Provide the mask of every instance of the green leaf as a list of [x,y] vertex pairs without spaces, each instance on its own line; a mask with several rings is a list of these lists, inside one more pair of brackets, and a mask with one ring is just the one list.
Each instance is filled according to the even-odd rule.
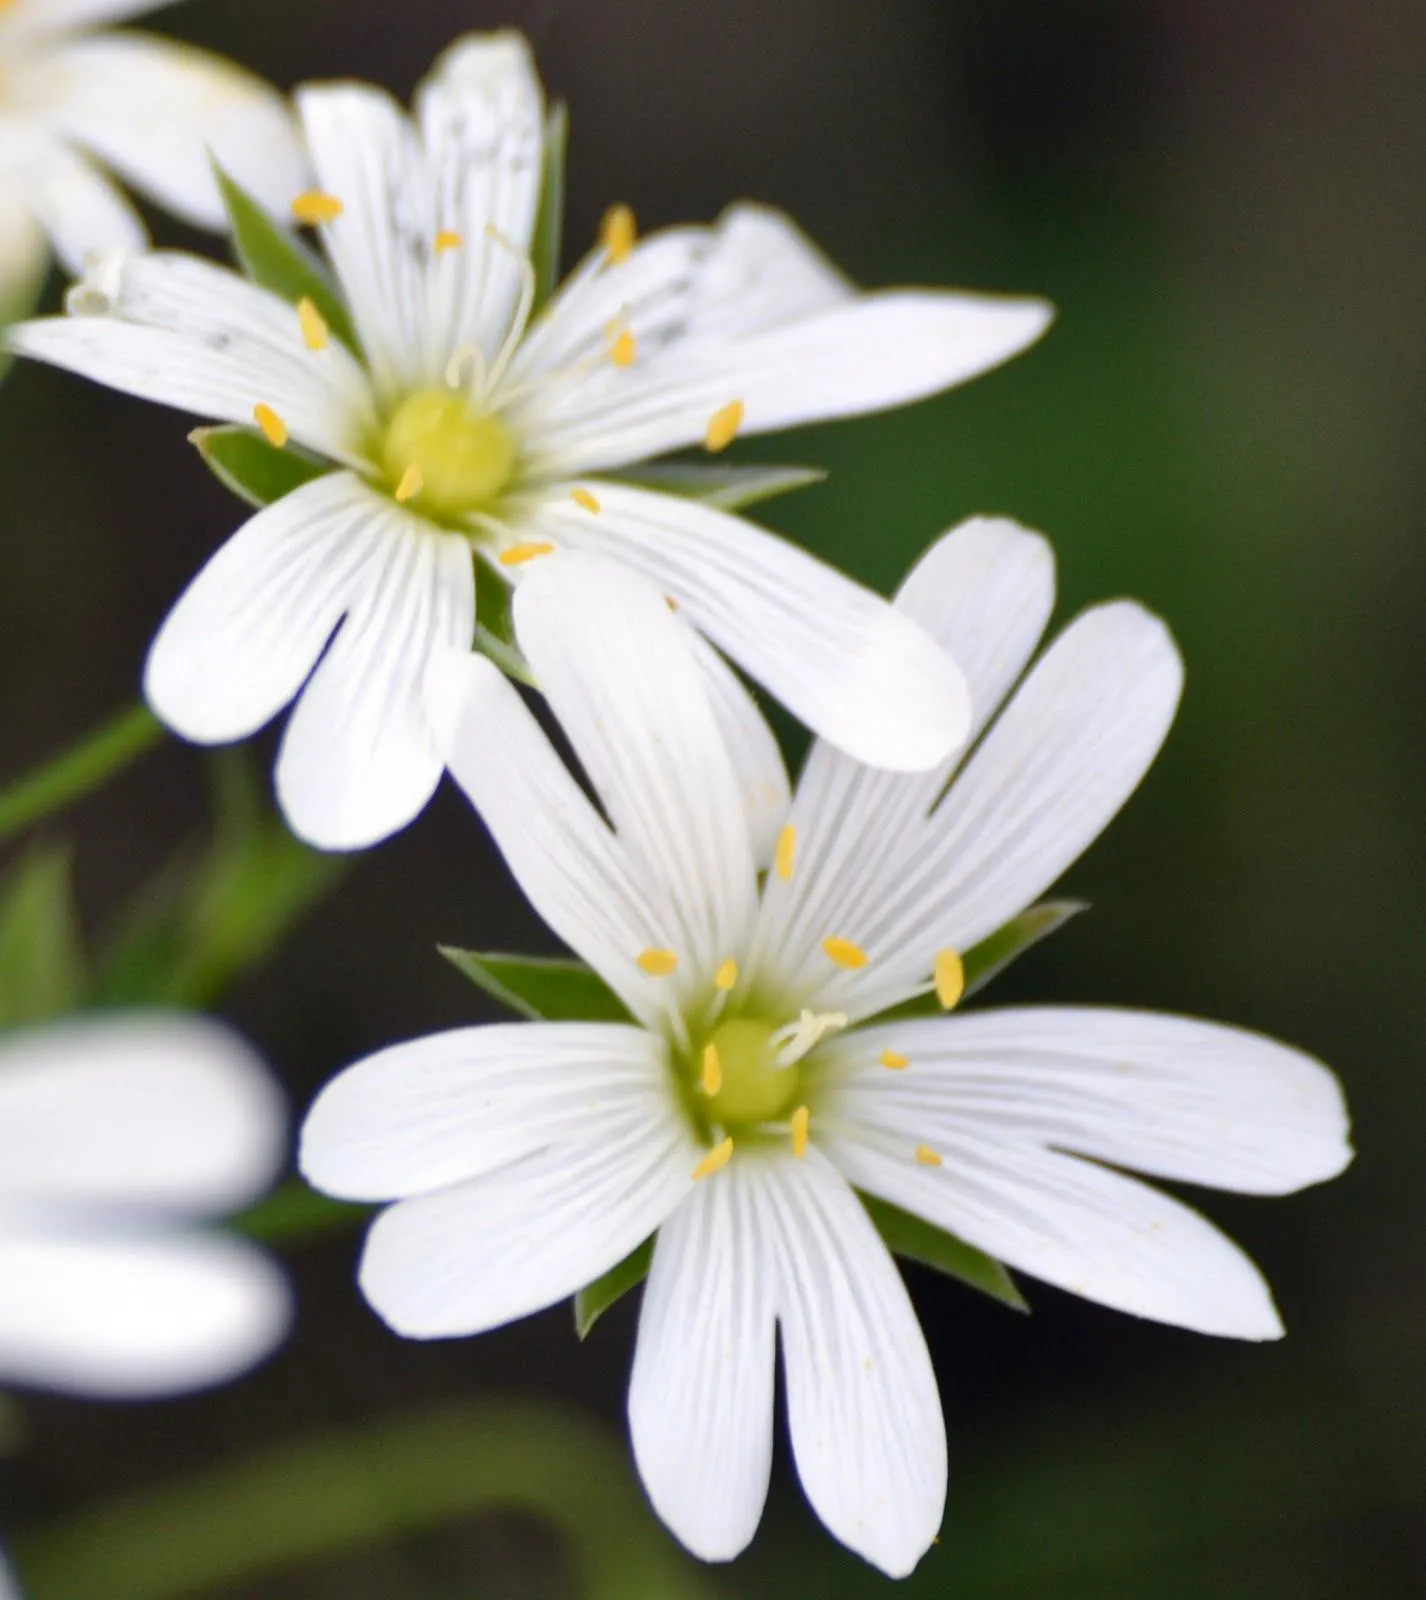
[[241,267],[254,282],[295,305],[304,298],[312,299],[333,334],[355,354],[360,354],[360,344],[345,305],[322,259],[214,163],[214,173],[229,219],[234,252]]
[[561,101],[551,108],[546,119],[541,192],[532,245],[532,257],[536,275],[535,295],[531,316],[535,315],[547,303],[559,281],[565,201],[565,178],[568,132],[567,106]]
[[894,1253],[950,1275],[1012,1308],[1027,1313],[1030,1309],[1005,1268],[996,1260],[948,1233],[883,1201],[861,1193],[860,1198],[883,1240]]
[[438,947],[440,954],[479,987],[502,1004],[530,1020],[632,1021],[621,1001],[589,967],[577,961],[560,958],[537,958],[498,953],[476,952],[443,945]]
[[309,482],[334,470],[334,466],[290,445],[279,450],[256,430],[233,424],[196,428],[188,435],[206,466],[228,490],[255,507],[262,508]]
[[0,886],[0,1026],[13,1027],[67,1014],[83,1006],[89,985],[73,895],[71,849],[66,845],[45,844],[32,849],[10,868]]
[[646,1278],[652,1263],[654,1240],[652,1235],[620,1262],[594,1282],[578,1291],[574,1299],[574,1313],[577,1336],[582,1342],[605,1311]]
[[741,510],[763,501],[822,482],[828,474],[821,469],[801,466],[713,465],[677,462],[641,465],[635,473],[619,475],[620,480],[660,492],[691,499],[725,511]]

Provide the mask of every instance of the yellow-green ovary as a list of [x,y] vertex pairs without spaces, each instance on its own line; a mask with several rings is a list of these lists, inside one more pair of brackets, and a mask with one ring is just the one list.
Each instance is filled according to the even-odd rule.
[[722,1081],[716,1093],[706,1096],[706,1113],[713,1122],[728,1126],[777,1120],[791,1106],[798,1091],[801,1075],[796,1066],[779,1066],[770,1043],[774,1030],[770,1024],[751,1018],[733,1018],[718,1025],[705,1042],[715,1049]]
[[515,466],[515,449],[508,430],[497,416],[472,410],[462,395],[445,390],[431,389],[414,392],[401,403],[390,419],[381,446],[382,467],[394,489],[413,466],[420,472],[420,486],[414,498],[415,506],[437,517],[449,517],[486,508],[510,482]]

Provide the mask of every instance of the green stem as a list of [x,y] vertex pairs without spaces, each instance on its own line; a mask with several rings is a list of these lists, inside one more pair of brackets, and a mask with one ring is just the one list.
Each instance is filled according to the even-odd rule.
[[160,741],[165,730],[142,703],[133,705],[82,739],[68,750],[0,790],[0,842],[88,794]]
[[218,1588],[234,1593],[301,1563],[364,1547],[375,1541],[441,1526],[484,1511],[518,1508],[547,1518],[567,1536],[579,1593],[587,1600],[707,1600],[708,1588],[657,1525],[643,1503],[617,1444],[598,1426],[537,1403],[487,1402],[366,1426],[317,1440],[281,1446],[184,1480],[182,1484],[131,1496],[15,1536],[10,1544],[30,1600],[93,1600],[99,1596],[123,1596],[125,1600],[185,1600]]

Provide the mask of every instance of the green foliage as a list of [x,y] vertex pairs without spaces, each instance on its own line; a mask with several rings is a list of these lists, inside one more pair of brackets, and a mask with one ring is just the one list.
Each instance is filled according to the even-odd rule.
[[512,591],[508,582],[498,574],[488,573],[478,565],[476,571],[476,615],[475,642],[478,648],[509,676],[533,687],[533,675],[515,639],[511,610]]
[[828,474],[817,467],[762,465],[715,465],[696,463],[670,462],[642,464],[634,472],[618,475],[620,480],[656,491],[694,500],[723,511],[736,511],[823,482]]
[[321,313],[332,333],[356,354],[361,348],[345,305],[322,259],[214,163],[214,174],[228,214],[234,252],[241,268],[253,281],[296,306],[304,297],[311,300]]
[[48,762],[12,781],[0,793],[0,840],[4,840],[61,809],[99,787],[164,737],[164,729],[144,705],[137,703]]
[[370,1213],[371,1207],[335,1199],[317,1192],[297,1180],[283,1184],[230,1224],[233,1230],[268,1244],[283,1245],[340,1231],[365,1219]]
[[579,1291],[574,1298],[574,1313],[577,1337],[584,1340],[603,1313],[646,1278],[652,1263],[655,1238],[651,1236],[620,1262],[599,1278]]
[[558,283],[560,272],[566,185],[565,180],[568,136],[568,116],[566,106],[561,101],[552,107],[546,119],[541,192],[533,238],[532,255],[536,278],[536,288],[532,315],[547,303]]
[[481,989],[505,1006],[529,1020],[630,1022],[631,1017],[621,1001],[588,966],[570,959],[525,957],[500,953],[478,952],[438,945],[439,953]]
[[88,985],[85,960],[74,903],[71,849],[66,845],[38,844],[10,867],[0,885],[0,1027],[9,1028],[67,1014],[85,1004]]
[[279,449],[254,429],[236,425],[197,427],[188,435],[204,463],[225,488],[254,507],[262,508],[280,499],[295,489],[334,470],[332,465],[290,445]]
[[1006,1270],[1000,1263],[952,1235],[879,1199],[863,1194],[860,1198],[882,1238],[892,1252],[952,1276],[1021,1313],[1030,1309]]

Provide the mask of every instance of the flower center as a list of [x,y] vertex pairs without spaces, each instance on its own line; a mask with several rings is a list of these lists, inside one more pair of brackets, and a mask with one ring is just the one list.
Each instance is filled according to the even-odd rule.
[[706,1114],[712,1121],[727,1127],[776,1119],[792,1105],[800,1088],[801,1072],[795,1064],[784,1064],[778,1049],[775,1026],[758,1019],[741,1017],[720,1022],[706,1039],[701,1052],[701,1078]]
[[462,394],[440,389],[425,389],[409,395],[390,418],[381,446],[381,462],[399,500],[414,500],[418,507],[439,519],[485,508],[511,480],[515,465],[515,448],[509,432],[498,416],[472,409]]

